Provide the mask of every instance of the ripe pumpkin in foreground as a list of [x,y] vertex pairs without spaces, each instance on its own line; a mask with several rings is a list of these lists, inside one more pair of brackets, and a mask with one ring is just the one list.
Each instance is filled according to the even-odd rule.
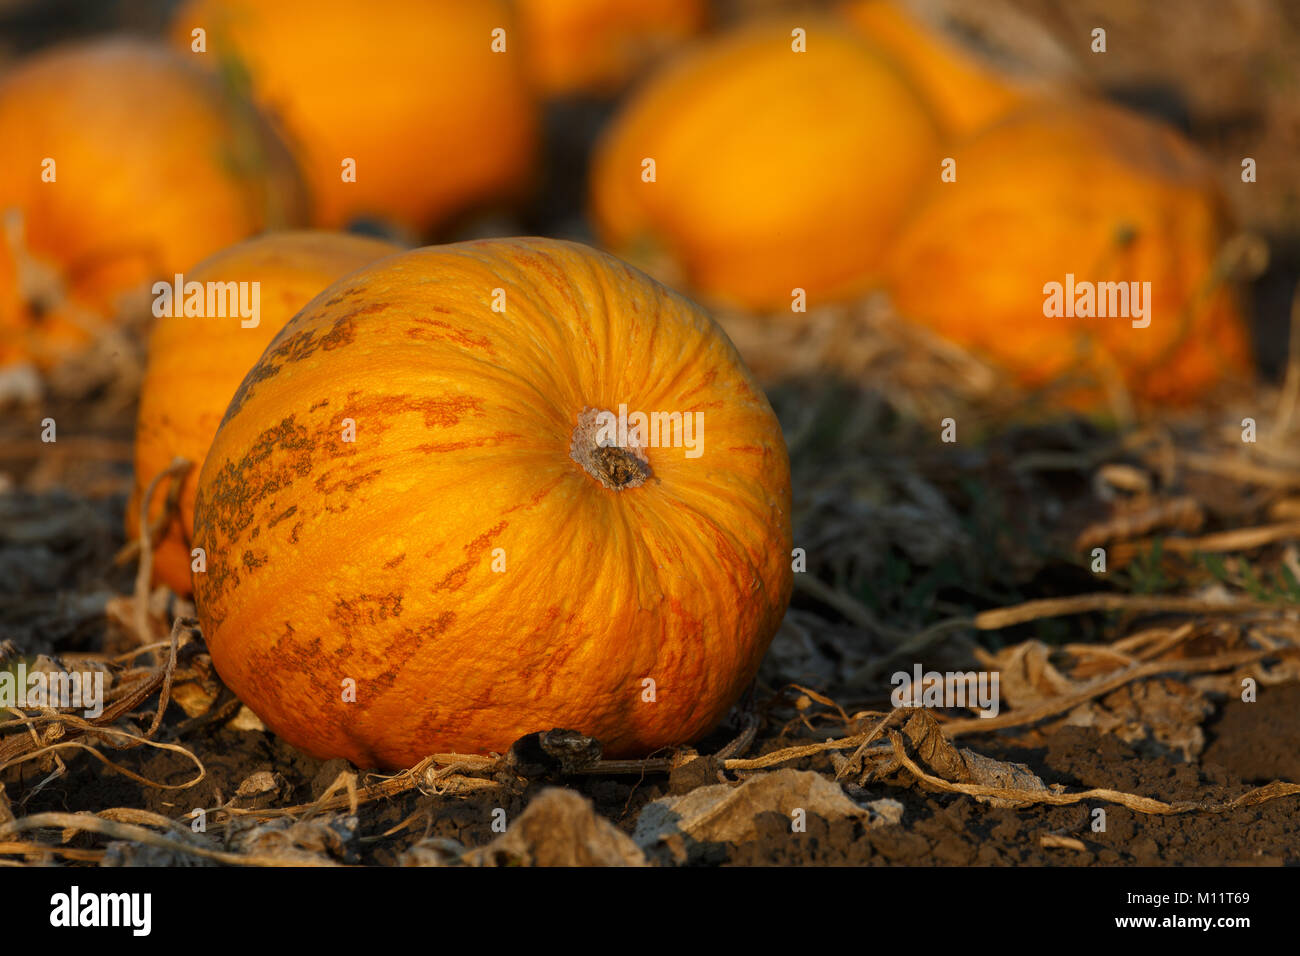
[[251,108],[229,100],[219,86],[162,46],[133,39],[117,38],[69,44],[24,60],[0,81],[0,363],[27,360],[47,368],[117,321],[121,296],[189,267],[209,253],[263,229],[295,224],[305,215],[303,188],[286,150]]
[[[936,176],[941,155],[936,121],[894,64],[838,20],[802,17],[747,26],[679,58],[640,90],[606,133],[592,161],[591,208],[599,236],[616,252],[641,263],[665,253],[700,295],[736,306],[790,309],[794,288],[804,289],[809,303],[855,296],[876,278],[878,260],[921,183]],[[801,39],[790,34],[804,29],[805,52],[795,51]]]
[[[179,595],[191,594],[191,546],[195,490],[200,469],[229,401],[242,380],[283,325],[314,296],[337,279],[381,257],[401,251],[400,247],[380,240],[338,233],[301,231],[268,234],[226,248],[184,274],[185,283],[198,282],[205,291],[209,283],[257,283],[257,319],[245,319],[222,299],[219,314],[187,316],[175,302],[174,313],[157,317],[150,337],[148,365],[141,391],[134,450],[135,482],[125,518],[128,539],[137,538],[140,505],[150,482],[179,455],[195,464],[181,484],[178,515],[154,550],[154,575]],[[161,488],[154,495],[150,517],[155,521],[163,514],[164,498]]]
[[[750,682],[787,606],[792,586],[789,465],[779,423],[728,339],[698,307],[617,260],[574,243],[514,238],[427,248],[388,258],[333,284],[288,324],[245,378],[217,434],[200,476],[194,542],[207,551],[207,572],[194,575],[197,608],[212,658],[223,679],[278,735],[319,757],[344,757],[361,766],[406,767],[432,752],[500,752],[524,734],[559,726],[596,736],[610,755],[633,755],[688,741],[709,730]],[[654,433],[642,431],[636,413],[680,416]],[[624,416],[628,430],[610,429],[602,411]]]
[[[247,76],[254,99],[288,134],[311,191],[316,225],[340,228],[359,218],[380,218],[420,233],[480,202],[515,199],[529,187],[537,137],[536,107],[511,30],[510,9],[499,0],[324,0],[190,0],[179,8],[172,22],[172,39],[200,63],[235,68]],[[204,52],[196,52],[194,30],[202,30]],[[506,45],[504,52],[493,52],[495,30]]]
[[547,95],[558,96],[577,94],[604,95],[615,93],[649,62],[699,33],[708,19],[708,0],[661,0],[652,4],[639,0],[520,0],[517,5],[520,29],[527,49],[528,72],[534,84]]
[[1250,338],[1233,290],[1217,272],[1216,262],[1229,235],[1228,215],[1210,167],[1187,141],[1170,129],[1107,104],[1076,100],[1019,112],[955,149],[957,181],[935,185],[896,242],[888,261],[889,285],[899,313],[1004,366],[1021,385],[1039,387],[1078,378],[1077,387],[1061,390],[1064,401],[1081,408],[1099,404],[1107,378],[1122,381],[1133,396],[1152,402],[1183,403],[1196,399],[1222,379],[1250,371]]

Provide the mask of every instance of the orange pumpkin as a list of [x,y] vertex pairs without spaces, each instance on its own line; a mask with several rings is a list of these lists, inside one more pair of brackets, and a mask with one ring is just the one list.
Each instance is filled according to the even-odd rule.
[[[751,25],[686,55],[644,86],[608,130],[593,159],[591,210],[601,239],[617,252],[641,263],[664,256],[702,296],[725,303],[758,308],[791,308],[793,289],[804,289],[809,303],[853,296],[877,278],[877,262],[921,182],[936,176],[941,156],[935,120],[893,64],[837,21],[806,17]],[[806,30],[806,52],[795,52],[793,30]]]
[[[126,517],[127,538],[137,538],[140,504],[149,483],[179,455],[195,465],[183,480],[178,501],[179,513],[155,548],[154,575],[178,594],[189,596],[194,498],[199,470],[231,397],[274,336],[295,313],[331,282],[381,257],[400,251],[398,246],[378,240],[343,234],[304,231],[267,234],[222,250],[185,274],[184,279],[203,291],[203,315],[186,315],[173,296],[171,313],[157,318],[150,338],[148,365],[141,392],[135,443],[135,482]],[[231,300],[214,296],[215,314],[207,314],[206,291],[209,283],[249,283],[247,303],[253,304],[251,283],[257,283],[255,316],[243,319]],[[160,488],[153,500],[149,517],[155,522],[164,511],[164,496]]]
[[1219,280],[1214,265],[1229,231],[1228,215],[1211,169],[1190,144],[1168,128],[1104,103],[1078,100],[1018,112],[955,150],[957,181],[935,185],[894,246],[888,262],[890,288],[899,312],[1004,366],[1021,383],[1035,388],[1074,377],[1092,382],[1066,394],[1073,404],[1088,406],[1102,397],[1096,385],[1117,375],[1135,396],[1158,402],[1182,402],[1196,398],[1225,376],[1245,374],[1250,367],[1250,339],[1232,289]]
[[[423,231],[478,203],[515,198],[528,187],[537,134],[535,108],[511,33],[509,10],[500,0],[371,0],[362,6],[350,0],[191,0],[177,11],[171,28],[175,42],[204,63],[232,65],[247,75],[254,99],[287,130],[312,191],[317,225],[339,227],[361,218],[380,218],[412,230]],[[493,52],[494,30],[504,30],[505,52]]]
[[160,45],[124,38],[77,43],[42,53],[22,62],[0,80],[0,338],[0,363],[26,359],[46,368],[114,322],[121,296],[188,267],[215,250],[268,227],[295,223],[304,216],[302,187],[286,150],[249,106],[228,100],[220,87]]
[[947,133],[953,136],[969,135],[1044,94],[1049,88],[1049,82],[1014,75],[982,59],[919,19],[895,0],[853,0],[840,8],[848,20],[861,30],[866,38],[899,63],[925,96]]
[[[639,754],[693,739],[712,727],[751,680],[788,603],[792,584],[789,470],[781,427],[724,333],[694,305],[615,259],[574,243],[512,238],[431,247],[388,258],[333,284],[287,325],[242,382],[200,474],[194,541],[207,552],[207,572],[194,575],[196,603],[212,659],[224,680],[277,734],[313,754],[367,766],[406,767],[432,752],[502,752],[521,735],[560,726],[595,735],[611,755]],[[681,417],[641,422],[636,413]]]
[[529,74],[534,84],[549,96],[584,94],[603,96],[615,93],[647,64],[702,31],[709,14],[706,0],[660,0],[654,4],[639,0],[517,0],[520,30],[526,44]]

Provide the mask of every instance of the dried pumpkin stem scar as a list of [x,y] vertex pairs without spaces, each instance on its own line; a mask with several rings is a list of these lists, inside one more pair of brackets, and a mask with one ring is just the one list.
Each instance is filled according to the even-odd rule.
[[570,457],[593,478],[609,489],[620,490],[641,486],[653,475],[644,449],[633,436],[628,436],[626,445],[618,445],[617,418],[611,411],[585,406],[578,416],[571,440]]

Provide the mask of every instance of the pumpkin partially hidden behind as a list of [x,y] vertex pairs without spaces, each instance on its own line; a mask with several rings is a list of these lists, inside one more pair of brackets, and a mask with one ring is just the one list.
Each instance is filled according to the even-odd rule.
[[[688,741],[711,729],[750,682],[787,606],[792,586],[789,465],[779,423],[727,338],[699,308],[613,258],[570,242],[514,238],[427,248],[389,258],[335,283],[286,326],[239,387],[202,470],[195,516],[195,543],[207,550],[208,571],[194,576],[198,611],[211,656],[224,681],[278,734],[318,757],[344,757],[361,766],[407,767],[432,752],[502,752],[524,734],[559,726],[596,736],[608,755],[633,755]],[[635,411],[703,418],[697,455],[681,433],[663,431],[657,445],[635,431]],[[601,411],[628,413],[629,432],[601,434]]]
[[637,71],[700,32],[708,19],[708,0],[660,0],[652,4],[642,0],[521,0],[516,5],[531,81],[547,96],[583,95],[604,96],[614,94],[634,77]]
[[[252,97],[286,131],[311,190],[316,225],[338,228],[360,219],[380,219],[419,234],[478,204],[518,199],[530,187],[539,120],[506,4],[498,0],[278,0],[189,0],[177,10],[171,27],[174,42],[198,63],[246,75]],[[505,42],[504,52],[494,52],[494,42]],[[199,29],[203,52],[195,51]]]
[[249,105],[229,98],[219,84],[188,65],[165,47],[136,39],[115,38],[69,44],[24,60],[0,80],[0,363],[25,360],[48,368],[116,323],[123,294],[147,291],[147,283],[185,269],[212,252],[261,230],[299,224],[306,215],[303,187],[286,149]]
[[968,136],[1012,112],[1050,94],[1060,95],[1067,87],[1059,76],[1018,75],[1002,68],[965,47],[913,14],[900,0],[848,0],[838,10],[872,43],[896,61],[923,94],[947,134],[954,137]]
[[594,154],[590,206],[599,237],[615,252],[637,262],[667,261],[694,291],[707,299],[742,307],[790,309],[795,288],[804,290],[809,304],[854,297],[878,278],[879,260],[921,183],[937,175],[941,155],[936,120],[895,64],[838,20],[802,17],[749,25],[680,57],[641,88],[609,128]]
[[[1079,408],[1103,401],[1106,381],[1122,382],[1135,397],[1160,404],[1194,401],[1222,379],[1249,373],[1250,338],[1233,289],[1215,269],[1231,226],[1211,169],[1190,144],[1171,129],[1098,101],[1069,100],[1016,113],[955,149],[957,181],[936,183],[893,247],[888,263],[890,288],[899,313],[1000,364],[1024,387],[1061,386],[1060,398]],[[1072,317],[1045,314],[1052,282],[1065,286],[1071,274],[1075,283],[1150,282],[1149,327],[1133,327],[1138,316]]]
[[[157,317],[150,339],[148,365],[141,392],[135,443],[135,481],[126,516],[127,537],[134,540],[139,534],[139,509],[148,484],[178,456],[194,463],[180,489],[178,514],[154,549],[154,575],[181,596],[191,594],[191,538],[196,480],[214,434],[239,384],[283,325],[331,282],[379,258],[400,251],[400,247],[379,240],[343,234],[305,231],[268,234],[225,249],[184,274],[185,282],[258,283],[259,314],[254,325],[223,305],[226,315],[186,316],[181,303],[173,303],[176,314]],[[153,522],[164,512],[163,485],[155,493],[149,515]]]

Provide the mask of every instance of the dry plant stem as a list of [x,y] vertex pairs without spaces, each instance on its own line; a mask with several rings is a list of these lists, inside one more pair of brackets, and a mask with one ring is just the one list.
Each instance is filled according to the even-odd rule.
[[448,766],[436,768],[430,767],[425,773],[419,784],[420,791],[427,795],[441,796],[448,795],[460,795],[468,791],[498,789],[501,785],[499,781],[470,776],[466,772],[476,768],[464,763],[454,763]]
[[1088,800],[1100,800],[1121,805],[1139,812],[1161,815],[1201,812],[1220,813],[1300,793],[1300,784],[1277,781],[1254,789],[1226,803],[1206,803],[1184,802],[1173,804],[1134,794],[1102,788],[1096,788],[1076,793],[1029,790],[950,782],[927,772],[915,763],[906,753],[901,734],[891,730],[889,734],[894,757],[899,763],[920,780],[940,790],[976,796],[994,797],[1024,806],[1035,804],[1069,805]]
[[[1075,644],[1062,645],[1062,651],[1084,660],[1095,663],[1099,661],[1115,666],[1126,667],[1132,665],[1135,661],[1132,657],[1107,645]],[[1082,666],[1076,666],[1074,670],[1076,674],[1080,672]]]
[[1014,606],[983,611],[974,616],[974,626],[981,630],[994,630],[1045,618],[1103,611],[1125,611],[1143,613],[1224,614],[1283,610],[1277,604],[1244,599],[1217,601],[1178,596],[1129,595],[1103,592],[1066,597],[1036,600]]
[[[138,538],[125,543],[113,558],[112,563],[115,567],[124,565],[139,557],[141,550],[141,543]],[[174,516],[167,511],[170,506],[165,503],[164,513],[150,525],[150,534],[151,540],[163,535],[168,525]],[[169,502],[171,498],[170,492],[164,502]]]
[[[69,748],[87,750],[97,759],[142,784],[159,789],[185,789],[199,783],[206,775],[206,768],[193,753],[178,745],[153,741],[167,707],[176,664],[180,630],[193,624],[178,617],[173,626],[168,660],[165,667],[125,690],[93,721],[71,714],[49,709],[40,715],[30,716],[16,710],[19,720],[0,722],[0,730],[20,724],[28,729],[28,735],[19,735],[0,741],[0,771],[17,764],[50,755]],[[118,738],[133,742],[125,746],[142,745],[179,752],[195,763],[199,769],[198,777],[179,785],[158,784],[123,768],[104,757],[95,747],[78,739],[79,737]],[[156,692],[160,691],[158,706],[149,730],[142,736],[110,726]],[[36,725],[50,725],[44,735],[36,733]]]
[[[147,653],[152,653],[163,648],[168,647],[171,639],[138,646],[128,651],[106,658],[113,663],[125,663]],[[63,655],[66,661],[71,655]]]
[[[432,773],[434,781],[457,774],[491,775],[502,769],[503,765],[499,757],[458,754],[434,754],[410,768],[392,776],[378,778],[378,783],[367,780],[362,788],[352,788],[348,794],[326,793],[312,803],[282,808],[250,809],[223,807],[218,809],[233,816],[249,816],[261,818],[273,818],[314,814],[326,811],[347,809],[354,814],[360,805],[390,797],[411,789],[418,789]],[[643,760],[606,760],[576,771],[576,775],[591,775],[669,773],[673,766],[670,758],[651,758]],[[500,786],[496,781],[482,779],[482,789]],[[727,760],[728,767],[736,761]]]
[[[830,707],[836,710],[841,721],[845,724],[850,723],[850,718],[838,703],[822,694],[802,685],[792,684],[788,687],[806,695],[813,700],[825,706]],[[726,757],[735,756],[735,754],[725,754]],[[725,756],[721,751],[717,756]]]
[[173,485],[166,499],[167,507],[162,518],[164,530],[177,513],[176,507],[184,477],[193,466],[193,462],[178,456],[169,466],[153,476],[146,489],[140,507],[138,526],[141,556],[136,578],[134,594],[135,603],[134,608],[137,639],[142,643],[151,643],[151,633],[148,621],[148,607],[153,559],[153,540],[152,529],[148,517],[155,492],[160,481],[166,477]]
[[1149,533],[1158,528],[1191,532],[1199,531],[1204,521],[1203,507],[1195,498],[1185,496],[1155,502],[1135,513],[1125,514],[1089,525],[1075,540],[1075,550],[1086,552],[1095,547]]
[[605,775],[609,774],[620,775],[632,774],[669,773],[673,767],[673,762],[671,758],[649,758],[640,760],[636,759],[608,760],[599,761],[589,767],[577,769],[574,773],[585,775]]
[[[7,842],[0,844],[0,856],[11,855],[19,855],[31,858],[46,858],[52,855],[75,861],[97,863],[105,856],[105,850],[91,850],[52,846],[36,843]],[[0,866],[21,866],[26,864],[15,861],[0,859]]]
[[[433,820],[428,806],[422,806],[401,821],[382,833],[370,836],[362,836],[358,838],[360,842],[365,843],[378,842],[396,835],[408,829],[416,823],[423,821],[427,824]],[[428,836],[427,825],[425,835]]]
[[795,587],[839,611],[850,622],[895,641],[905,640],[910,636],[907,632],[890,627],[877,620],[866,607],[847,594],[831,587],[810,574],[799,574],[794,577]]
[[[321,800],[328,799],[341,791],[347,795],[349,801],[348,808],[351,815],[356,816],[359,804],[357,793],[357,778],[355,773],[351,771],[342,771],[321,796]],[[310,812],[307,816],[311,816]]]
[[[100,730],[100,725],[110,723],[123,713],[133,708],[135,704],[149,696],[161,683],[161,674],[141,682],[132,692],[129,698],[124,696],[110,707],[106,707],[104,713],[94,721],[87,721],[72,714],[64,714],[48,708],[43,714],[29,715],[18,709],[10,708],[10,712],[18,719],[0,722],[0,732],[21,725],[28,728],[31,739],[39,743],[39,738],[34,729],[36,724],[60,724],[65,732],[69,725],[75,729],[83,727],[93,730]],[[4,762],[7,758],[26,752],[21,738],[10,738],[0,742],[0,771],[9,765]],[[115,716],[104,720],[111,710]]]
[[1188,621],[1172,631],[1166,628],[1155,628],[1134,634],[1116,641],[1110,646],[1119,651],[1132,654],[1139,659],[1151,659],[1173,646],[1184,641],[1198,631],[1196,623]]
[[[1171,537],[1160,539],[1163,552],[1179,554],[1219,553],[1252,550],[1272,543],[1300,538],[1300,521],[1292,521],[1271,525],[1235,529],[1194,538],[1183,538]],[[1139,554],[1150,550],[1154,545],[1154,540],[1146,539],[1119,543],[1112,546],[1112,557],[1118,561],[1126,561]]]
[[862,742],[847,761],[836,774],[835,779],[839,780],[853,767],[857,765],[866,752],[869,746],[891,726],[901,721],[907,710],[896,708],[878,721],[873,728],[864,735]]
[[1300,282],[1298,282],[1292,298],[1290,313],[1289,358],[1282,390],[1279,399],[1277,418],[1277,433],[1284,435],[1289,433],[1297,406],[1300,402]]
[[[953,737],[1033,723],[1070,709],[1095,697],[1105,694],[1133,681],[1170,672],[1203,673],[1227,669],[1267,658],[1300,655],[1300,648],[1276,648],[1226,653],[1204,658],[1194,658],[1136,664],[1117,673],[1093,682],[1077,694],[1053,700],[1036,707],[991,718],[972,718],[948,721],[941,724],[945,736]],[[866,733],[811,744],[794,746],[748,760],[727,760],[724,765],[727,770],[749,770],[762,769],[828,751],[838,751],[855,748],[854,760],[865,754],[882,729],[909,711],[898,707]]]
[[163,673],[162,687],[159,696],[159,705],[149,729],[145,735],[146,739],[151,739],[155,734],[160,726],[167,706],[170,700],[170,693],[176,665],[180,632],[182,628],[191,628],[197,626],[197,622],[191,621],[187,623],[186,619],[178,618],[173,622],[170,638],[170,646],[168,660]]
[[1051,848],[1070,849],[1078,851],[1086,851],[1086,845],[1079,839],[1057,834],[1042,834],[1039,839],[1040,846],[1044,848]]
[[133,808],[110,808],[98,812],[96,815],[103,819],[121,823],[158,827],[167,830],[173,830],[179,836],[188,838],[192,832],[189,826],[171,818],[149,811]]
[[147,787],[163,790],[176,790],[187,789],[200,783],[206,776],[206,768],[195,754],[178,745],[148,740],[129,733],[108,728],[94,728],[97,735],[120,736],[141,745],[172,751],[181,754],[195,763],[199,770],[198,775],[192,779],[177,785],[162,784],[139,775],[108,759],[95,746],[75,740],[49,744],[5,763],[0,768],[4,769],[66,749],[79,749],[87,751],[92,756],[115,771]]
[[854,680],[873,681],[898,660],[912,659],[952,632],[968,629],[976,626],[974,619],[967,617],[957,617],[938,622],[913,635],[892,651],[861,669]]
[[279,867],[290,866],[337,866],[341,864],[319,858],[294,857],[290,859],[260,855],[248,855],[215,850],[156,833],[141,826],[116,822],[93,815],[64,813],[42,813],[25,817],[0,829],[0,838],[35,829],[48,828],[88,832],[118,840],[126,840],[232,865]]
[[799,745],[772,752],[761,757],[744,759],[729,759],[724,762],[724,769],[730,771],[763,769],[793,760],[833,750],[843,750],[862,745],[869,735],[865,733],[845,738],[835,739],[804,745]]
[[491,773],[498,768],[498,758],[475,755],[449,754],[430,755],[412,767],[390,776],[377,778],[377,782],[366,782],[362,791],[324,796],[312,803],[296,805],[284,808],[248,809],[224,807],[218,809],[233,816],[250,816],[264,818],[276,818],[352,808],[416,788],[422,783],[427,772],[434,767],[458,765],[478,773]]
[[724,746],[714,755],[716,759],[724,760],[744,753],[752,744],[756,736],[759,725],[758,716],[752,713],[745,713],[742,718],[744,725],[738,735]]
[[1178,453],[1180,462],[1189,469],[1223,476],[1254,484],[1280,489],[1300,488],[1300,473],[1292,470],[1271,467],[1244,460],[1240,457],[1226,458],[1220,455],[1187,451]]
[[1300,648],[1274,648],[1272,649],[1228,652],[1208,657],[1155,661],[1133,665],[1107,677],[1098,679],[1076,694],[1054,699],[1034,707],[989,718],[974,717],[942,722],[944,733],[953,737],[964,734],[995,730],[1032,723],[1068,710],[1091,699],[1114,690],[1133,681],[1170,672],[1191,673],[1204,673],[1228,669],[1272,657],[1300,657]]

